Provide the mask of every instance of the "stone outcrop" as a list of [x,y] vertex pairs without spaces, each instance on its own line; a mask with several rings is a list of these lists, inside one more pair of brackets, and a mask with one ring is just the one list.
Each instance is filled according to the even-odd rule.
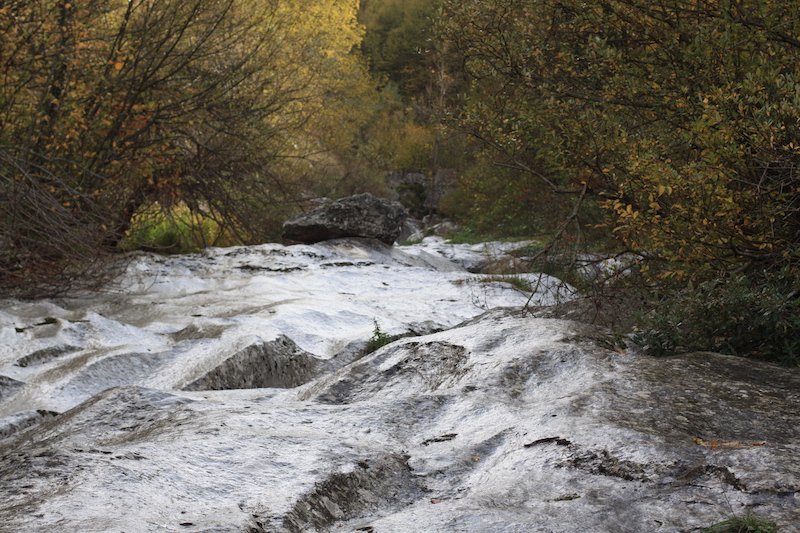
[[314,243],[326,240],[348,237],[359,237],[376,239],[390,245],[394,243],[401,232],[407,215],[404,207],[399,203],[375,197],[367,192],[338,200],[307,213],[299,214],[286,221],[283,226],[283,235],[285,239],[308,243]]
[[183,388],[188,391],[257,388],[288,388],[295,387],[308,381],[317,373],[320,366],[320,360],[301,349],[290,339],[282,335],[275,340],[267,342],[262,341],[247,347],[221,362],[213,369]]
[[615,352],[604,332],[575,322],[520,317],[516,311],[495,310],[447,331],[399,340],[336,371],[292,389],[256,389],[232,391],[159,391],[132,385],[108,389],[69,411],[23,431],[0,446],[0,531],[5,532],[229,532],[464,532],[653,533],[698,532],[712,523],[750,511],[776,522],[784,533],[797,533],[800,522],[800,412],[800,372],[717,354],[700,353],[656,360],[631,352]]

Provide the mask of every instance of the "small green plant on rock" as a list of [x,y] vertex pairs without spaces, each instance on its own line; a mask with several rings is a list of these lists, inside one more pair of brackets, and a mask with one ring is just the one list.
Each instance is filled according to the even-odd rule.
[[742,517],[734,517],[710,526],[702,531],[704,533],[775,533],[779,530],[776,524],[749,513]]
[[382,331],[376,319],[373,319],[374,325],[373,334],[367,344],[365,351],[367,353],[371,353],[388,344],[394,341],[396,339]]
[[497,282],[502,283],[506,283],[523,292],[531,292],[531,288],[530,283],[523,278],[519,276],[508,274],[496,274],[492,275],[479,277],[472,277],[467,280],[467,282],[488,284]]

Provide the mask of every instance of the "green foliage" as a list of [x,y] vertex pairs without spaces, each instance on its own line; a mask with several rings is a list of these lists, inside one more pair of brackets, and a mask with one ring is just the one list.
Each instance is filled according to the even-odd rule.
[[494,238],[539,235],[556,224],[562,199],[556,197],[545,187],[514,170],[495,166],[485,161],[476,165],[462,174],[458,183],[458,188],[442,199],[440,209],[443,214],[468,226],[473,233],[490,236]]
[[[14,163],[0,180],[0,192],[11,201],[0,206],[0,244],[14,243],[15,251],[0,266],[0,287],[47,284],[57,270],[70,277],[84,271],[81,261],[96,263],[100,253],[73,254],[75,237],[81,239],[80,250],[110,250],[143,228],[134,228],[138,213],[160,207],[168,211],[179,205],[197,214],[210,214],[241,242],[257,242],[276,237],[275,228],[289,206],[314,193],[326,193],[361,186],[340,147],[351,145],[364,114],[351,111],[368,103],[375,89],[357,49],[364,33],[356,18],[358,0],[126,0],[71,2],[13,0],[0,4],[0,117],[0,145]],[[13,215],[12,203],[23,191],[15,182],[35,191],[26,205],[34,216],[24,219]],[[157,236],[163,245],[187,241],[182,229],[170,228]]]
[[410,216],[417,218],[421,218],[426,214],[424,205],[427,196],[424,186],[419,183],[411,183],[407,184],[402,184],[397,187],[398,200],[403,206],[407,208]]
[[703,530],[703,533],[776,533],[778,529],[777,525],[773,522],[758,517],[749,513],[743,517],[734,517],[713,525]]
[[395,85],[389,84],[382,89],[370,108],[366,109],[364,119],[359,133],[355,156],[362,160],[376,170],[385,171],[408,168],[417,169],[428,169],[432,167],[432,153],[435,134],[432,127],[420,120],[416,113],[403,103],[403,98]]
[[[473,82],[453,118],[483,144],[486,161],[510,170],[505,176],[484,169],[466,177],[446,208],[463,222],[484,231],[492,227],[515,231],[515,221],[525,221],[524,230],[548,234],[546,221],[562,217],[571,224],[556,227],[555,237],[576,239],[557,254],[578,252],[587,241],[601,241],[589,247],[632,252],[641,258],[637,277],[623,280],[661,290],[654,314],[647,318],[639,338],[658,354],[695,350],[712,350],[792,364],[798,363],[800,314],[796,297],[800,276],[800,40],[800,3],[773,0],[684,2],[639,0],[489,0],[482,2],[444,1],[441,34],[462,57]],[[552,255],[560,244],[554,242],[544,255]],[[582,216],[566,215],[576,205]]]
[[[577,194],[583,186],[607,210],[608,224],[625,247],[646,253],[664,266],[650,272],[652,279],[711,279],[755,263],[764,268],[800,262],[799,147],[795,144],[800,132],[800,47],[800,5],[795,2],[760,0],[745,3],[713,0],[699,4],[642,0],[583,1],[491,0],[482,3],[445,0],[442,30],[455,48],[466,56],[465,66],[474,79],[466,106],[460,110],[459,121],[493,152],[493,160],[527,173],[561,194]],[[495,201],[510,204],[512,191],[503,191]]]
[[376,320],[373,320],[374,324],[373,335],[369,340],[365,349],[365,353],[371,353],[388,344],[397,339],[397,337],[390,336],[381,330],[380,326]]
[[240,244],[234,233],[228,230],[213,218],[193,211],[184,205],[178,205],[168,209],[149,210],[136,215],[133,222],[133,228],[120,246],[125,250],[136,248],[170,254],[193,253],[210,246],[230,246]]
[[644,317],[634,340],[648,349],[653,355],[660,356],[692,351],[711,351],[776,362],[790,366],[800,365],[800,284],[797,273],[788,268],[772,273],[752,273],[748,275],[736,275],[688,286],[668,294],[654,303],[654,309]]
[[369,127],[364,129],[365,137],[363,154],[369,159],[383,161],[385,170],[412,169],[434,173],[441,168],[454,168],[463,162],[463,137],[445,132],[444,123],[448,113],[447,105],[458,97],[458,91],[463,81],[457,55],[450,54],[446,44],[438,39],[433,29],[441,11],[442,0],[362,0],[358,19],[364,24],[365,34],[360,48],[372,74],[379,83],[382,91],[382,108]]
[[441,5],[440,0],[362,0],[359,15],[360,22],[365,25],[366,33],[360,48],[369,62],[372,72],[384,77],[401,88],[404,94],[416,95],[423,91],[428,81],[428,57],[431,47],[432,27]]
[[523,292],[531,292],[531,287],[528,281],[516,275],[510,274],[496,274],[487,276],[471,278],[467,281],[478,283],[493,283],[497,282],[502,283],[506,283]]

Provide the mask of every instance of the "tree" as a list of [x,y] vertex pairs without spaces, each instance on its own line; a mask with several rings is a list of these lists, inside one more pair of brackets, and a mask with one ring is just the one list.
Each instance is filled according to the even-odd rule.
[[[490,148],[494,162],[540,181],[554,193],[574,198],[566,221],[598,203],[607,213],[603,225],[619,239],[620,250],[635,253],[656,306],[641,325],[639,339],[658,354],[706,349],[797,365],[797,290],[800,277],[800,184],[798,180],[800,108],[800,3],[769,0],[497,0],[464,2],[445,1],[444,33],[465,57],[465,67],[474,78],[470,104],[461,110],[460,121]],[[641,278],[629,275],[622,282],[628,285]],[[566,227],[563,223],[553,233],[561,238]],[[498,196],[498,202],[512,202],[508,194]]]
[[[3,167],[0,224],[4,246],[0,284],[9,279],[9,287],[35,286],[54,261],[93,263],[102,252],[119,246],[141,209],[178,203],[214,218],[244,241],[258,241],[268,235],[267,210],[303,192],[291,177],[300,160],[322,149],[304,129],[313,118],[342,98],[342,90],[364,71],[351,52],[363,33],[356,20],[356,1],[266,0],[129,0],[73,2],[40,0],[0,2],[0,31],[4,31],[0,55],[0,149],[11,164]],[[22,181],[38,190],[29,212],[34,214],[21,226],[16,205]],[[94,229],[80,232],[82,261],[66,252],[75,248],[57,232],[85,225]],[[75,217],[75,224],[53,224],[50,213],[67,208]]]
[[412,96],[422,93],[428,81],[429,57],[434,46],[432,29],[441,7],[439,1],[421,0],[362,0],[359,15],[360,21],[365,25],[366,33],[360,49],[368,59],[372,71],[398,86],[405,95]]
[[797,173],[800,102],[800,4],[767,0],[591,0],[500,0],[461,2],[446,0],[444,33],[466,58],[465,66],[474,78],[474,103],[463,111],[463,122],[495,150],[496,161],[533,175],[553,191],[580,196],[582,190],[598,199],[610,214],[610,226],[628,248],[653,261],[653,274],[663,277],[706,279],[732,272],[797,265],[800,223]]
[[374,105],[375,112],[363,132],[361,152],[366,159],[380,161],[382,171],[404,168],[433,173],[442,168],[451,168],[461,161],[462,137],[445,134],[444,123],[447,109],[461,80],[456,75],[455,60],[448,52],[446,44],[438,38],[434,30],[441,13],[442,0],[362,0],[358,18],[366,27],[361,49],[373,76],[381,85],[381,95]]

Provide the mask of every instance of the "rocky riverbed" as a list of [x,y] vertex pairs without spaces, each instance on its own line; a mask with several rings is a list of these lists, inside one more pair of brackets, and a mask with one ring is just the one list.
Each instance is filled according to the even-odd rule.
[[[415,246],[394,248],[375,241],[345,239],[312,245],[239,247],[166,258],[148,254],[136,255],[116,290],[76,298],[29,302],[5,301],[0,309],[0,531],[5,532],[457,532],[696,532],[721,519],[752,512],[779,523],[782,532],[796,532],[800,523],[800,372],[714,354],[691,354],[657,361],[609,342],[608,332],[579,323],[522,316],[520,309],[531,295],[497,279],[468,273],[469,264],[500,255],[510,244],[452,245],[435,237]],[[545,276],[532,300],[546,305],[571,298],[570,289]],[[366,356],[363,347],[377,332],[406,336]]]

